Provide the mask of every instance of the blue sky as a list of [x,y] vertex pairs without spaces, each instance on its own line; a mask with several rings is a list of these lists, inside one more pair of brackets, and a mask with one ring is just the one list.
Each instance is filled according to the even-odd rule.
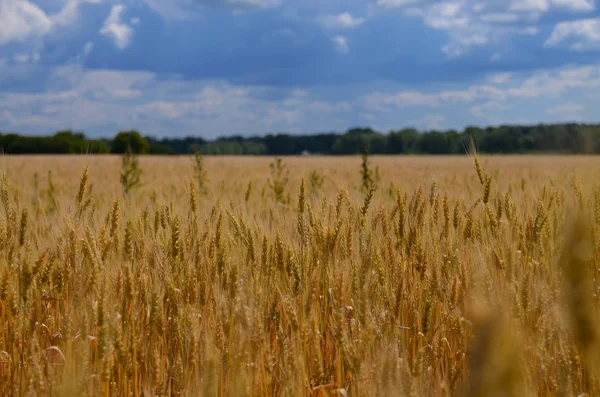
[[84,131],[91,136],[111,136],[121,129],[135,128],[151,136],[201,135],[210,139],[220,135],[341,131],[354,126],[371,126],[384,132],[409,126],[425,129],[461,129],[467,125],[572,121],[597,122],[600,99],[600,5],[591,0],[93,0],[0,0],[0,131],[17,131],[29,134],[46,134],[66,128]]

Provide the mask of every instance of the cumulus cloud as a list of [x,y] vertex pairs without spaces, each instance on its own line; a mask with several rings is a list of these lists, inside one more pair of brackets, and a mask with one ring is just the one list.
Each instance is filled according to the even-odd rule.
[[363,104],[367,110],[385,112],[409,106],[436,107],[458,103],[467,104],[479,101],[488,102],[485,106],[479,104],[470,109],[481,115],[483,110],[496,109],[502,109],[498,106],[511,98],[521,99],[538,98],[558,98],[567,91],[573,89],[597,89],[600,85],[600,65],[593,66],[569,67],[554,70],[537,72],[525,79],[518,80],[513,74],[503,73],[488,76],[486,83],[475,84],[466,89],[431,92],[424,92],[413,90],[400,91],[395,93],[375,92],[363,97]]
[[586,109],[583,105],[577,103],[571,102],[565,103],[560,103],[556,105],[552,106],[546,110],[546,113],[551,120],[557,120],[573,122],[579,122],[584,120],[584,113]]
[[237,13],[246,10],[275,8],[281,4],[281,0],[171,0],[167,1],[161,0],[143,0],[146,5],[163,18],[167,20],[184,20],[192,18],[198,15],[202,7],[207,7],[229,9]]
[[121,17],[125,10],[125,6],[121,4],[113,5],[109,17],[105,20],[100,32],[101,34],[113,39],[114,42],[117,47],[122,50],[126,48],[130,44],[133,34],[133,29],[125,23],[121,22]]
[[28,0],[0,0],[0,45],[6,44],[10,42],[21,42],[34,37],[42,37],[57,28],[69,26],[78,21],[81,3],[97,3],[99,0],[67,0],[65,4],[58,13],[49,15],[34,3]]
[[94,45],[92,42],[88,42],[84,45],[83,50],[83,56],[86,57],[93,51]]
[[547,110],[547,114],[554,114],[558,113],[563,114],[574,115],[578,114],[586,108],[583,105],[574,103],[566,103],[564,104],[560,104],[553,106]]
[[22,41],[34,36],[43,36],[49,32],[53,25],[52,20],[48,17],[44,11],[34,4],[26,0],[2,0],[0,3],[0,45],[15,41]]
[[482,46],[488,43],[489,40],[486,33],[473,32],[472,34],[466,33],[456,34],[452,41],[448,44],[443,46],[442,49],[443,52],[450,57],[458,57],[462,55],[468,51],[471,47],[476,46]]
[[[199,124],[209,133],[205,136],[212,138],[221,135],[244,131],[250,133],[263,133],[269,130],[284,130],[292,132],[306,131],[306,122],[322,120],[319,129],[327,130],[333,129],[332,120],[351,111],[352,105],[343,101],[329,101],[316,98],[306,90],[291,89],[274,95],[273,88],[262,86],[238,86],[222,81],[189,81],[159,79],[155,73],[134,71],[130,72],[102,70],[86,71],[80,66],[58,67],[52,72],[51,79],[63,81],[60,90],[37,93],[20,93],[0,92],[0,117],[9,129],[34,133],[71,126],[89,133],[109,135],[122,128],[138,128],[148,134],[163,136],[174,130],[179,134],[197,133]],[[166,124],[177,128],[165,128]]]
[[381,7],[388,8],[399,7],[404,9],[407,15],[423,19],[424,24],[433,29],[447,31],[450,41],[440,49],[449,57],[458,57],[469,51],[473,46],[483,46],[489,43],[493,24],[506,24],[510,18],[512,21],[515,17],[506,13],[490,13],[479,15],[485,10],[485,6],[475,0],[449,1],[436,2],[432,1],[382,0],[375,1]]
[[421,118],[414,120],[409,121],[408,124],[414,126],[418,128],[427,129],[441,129],[443,124],[446,120],[445,116],[441,114],[428,114]]
[[163,18],[167,20],[184,20],[190,18],[190,16],[194,15],[194,9],[189,3],[175,0],[171,1],[155,0],[144,0],[146,5],[154,12],[159,15]]
[[334,15],[329,15],[321,17],[319,19],[321,23],[325,28],[330,29],[344,29],[355,28],[361,25],[365,22],[365,18],[355,17],[350,14],[351,13],[345,12],[340,14]]
[[529,11],[546,12],[550,9],[550,4],[549,0],[514,0],[511,4],[510,9],[516,11]]
[[[514,35],[533,35],[538,33],[538,25],[543,15],[548,12],[565,10],[572,13],[586,13],[595,10],[595,0],[523,0],[501,1],[491,0],[485,3],[478,0],[445,0],[441,1],[427,0],[372,0],[375,4],[384,9],[395,8],[403,9],[406,15],[421,18],[424,24],[430,28],[447,32],[449,41],[440,49],[450,57],[460,57],[474,47],[482,47]],[[569,18],[563,13],[559,18]]]
[[403,7],[417,4],[421,2],[420,0],[376,0],[376,4],[381,7],[386,8],[392,8]]
[[[407,115],[428,115],[433,108],[436,113],[444,116],[451,121],[444,126],[455,125],[455,120],[460,119],[461,123],[457,127],[462,129],[465,125],[485,123],[489,124],[553,122],[574,121],[594,122],[596,115],[586,103],[581,103],[581,98],[594,99],[589,95],[594,95],[600,86],[600,64],[582,66],[571,66],[554,69],[540,70],[533,73],[501,73],[489,75],[480,82],[476,82],[467,87],[450,90],[421,90],[377,91],[359,98],[364,112],[375,121],[387,123],[390,128],[398,128],[398,124],[403,125],[414,125],[414,122],[407,122]],[[437,128],[420,123],[425,128]]]
[[512,79],[513,77],[513,73],[507,72],[503,72],[499,73],[495,73],[488,76],[487,79],[490,83],[497,85],[501,85],[506,83]]
[[24,63],[30,60],[30,55],[26,53],[21,53],[23,54],[18,54],[13,57],[14,61],[18,63]]
[[509,110],[512,106],[505,104],[491,101],[478,105],[472,106],[470,109],[471,114],[476,117],[480,118],[489,119],[493,117],[493,113],[497,112],[501,112]]
[[340,53],[345,54],[349,53],[350,49],[346,39],[344,36],[336,36],[331,39],[331,40],[333,44],[336,51]]
[[424,20],[426,25],[436,29],[448,29],[465,27],[469,22],[468,14],[463,9],[463,4],[458,2],[443,2],[441,3],[433,4],[424,15]]
[[371,111],[389,111],[393,108],[409,107],[414,106],[424,106],[433,107],[438,105],[440,99],[435,95],[427,94],[417,91],[403,91],[393,94],[389,94],[381,92],[377,92],[367,95],[364,100],[364,104],[367,109]]
[[13,58],[14,62],[19,64],[26,63],[30,61],[35,63],[39,61],[40,59],[40,55],[37,51],[32,53],[19,53],[14,55]]
[[556,70],[545,70],[537,72],[523,81],[519,84],[508,87],[505,91],[509,97],[522,98],[538,98],[542,97],[549,98],[558,98],[564,93],[569,90],[576,89],[597,89],[600,85],[600,65],[589,66],[567,67]]
[[574,12],[589,12],[595,10],[595,4],[594,0],[515,0],[511,3],[510,10],[539,12],[548,12],[553,7],[565,9]]
[[545,47],[555,47],[567,41],[571,43],[570,48],[574,50],[580,51],[600,48],[600,18],[592,18],[558,23],[554,28],[552,33],[545,43]]
[[194,0],[194,2],[199,4],[211,6],[224,6],[233,8],[237,9],[250,8],[268,8],[275,7],[280,5],[280,0]]
[[72,24],[78,20],[79,16],[79,12],[80,0],[68,0],[66,4],[61,11],[52,17],[52,21],[57,25],[63,26],[67,26]]
[[595,0],[552,0],[552,3],[557,6],[565,8],[575,12],[589,12],[595,9]]
[[484,14],[480,16],[480,20],[487,23],[511,23],[519,21],[519,17],[518,14],[505,12],[506,13],[494,13]]
[[343,130],[357,117],[370,117],[373,125],[378,123],[395,128],[409,124],[416,124],[423,128],[439,128],[455,124],[457,115],[461,114],[463,126],[475,120],[494,123],[519,122],[521,104],[540,103],[540,109],[527,107],[528,116],[533,120],[556,120],[586,120],[590,111],[579,100],[596,92],[600,86],[600,65],[593,65],[544,70],[532,74],[506,73],[492,74],[466,88],[461,85],[448,89],[377,91],[365,96],[350,96],[345,101],[327,100],[304,89],[287,89],[274,95],[273,88],[264,86],[241,86],[221,81],[194,81],[174,79],[161,79],[152,72],[128,72],[101,70],[87,71],[80,66],[73,65],[54,69],[50,80],[62,82],[54,90],[37,93],[0,93],[0,117],[7,128],[27,132],[38,132],[70,126],[94,134],[112,134],[120,128],[134,127],[154,136],[176,130],[180,134],[195,133],[200,125],[204,131],[210,131],[210,137],[244,131],[250,134],[276,130],[295,131]]

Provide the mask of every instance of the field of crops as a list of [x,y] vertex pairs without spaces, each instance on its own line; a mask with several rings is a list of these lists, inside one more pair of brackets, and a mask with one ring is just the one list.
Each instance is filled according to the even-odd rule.
[[122,175],[122,158],[114,156],[0,157],[0,316],[0,395],[13,396],[474,396],[600,396],[599,266],[600,262],[600,158],[557,156],[374,157],[363,163],[360,157],[286,157],[281,159],[245,157],[142,157]]

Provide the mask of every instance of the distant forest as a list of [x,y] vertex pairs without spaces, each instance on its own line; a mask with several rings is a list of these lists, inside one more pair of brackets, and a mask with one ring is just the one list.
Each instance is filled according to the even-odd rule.
[[29,136],[12,133],[0,134],[0,148],[4,154],[86,154],[123,153],[127,150],[140,154],[189,154],[197,152],[221,155],[292,155],[307,154],[350,155],[363,153],[378,154],[464,154],[471,140],[474,140],[480,153],[533,153],[600,154],[600,124],[543,124],[528,126],[510,125],[482,128],[470,126],[461,132],[453,130],[420,132],[412,127],[383,133],[367,128],[353,128],[343,133],[325,133],[310,135],[292,135],[283,133],[249,137],[233,136],[207,140],[200,137],[167,138],[159,139],[143,135],[137,131],[121,131],[113,139],[89,139],[82,132],[60,131],[50,136]]

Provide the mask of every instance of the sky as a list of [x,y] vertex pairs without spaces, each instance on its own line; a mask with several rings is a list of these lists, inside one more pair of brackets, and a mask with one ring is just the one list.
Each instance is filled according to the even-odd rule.
[[65,129],[81,130],[91,137],[112,136],[119,130],[134,129],[155,137],[249,135],[284,132],[292,133],[341,132],[351,127],[369,126],[383,132],[409,127],[424,129],[461,129],[469,125],[527,124],[561,122],[598,122],[600,105],[600,5],[593,0],[83,0],[0,0],[0,131],[42,135]]

